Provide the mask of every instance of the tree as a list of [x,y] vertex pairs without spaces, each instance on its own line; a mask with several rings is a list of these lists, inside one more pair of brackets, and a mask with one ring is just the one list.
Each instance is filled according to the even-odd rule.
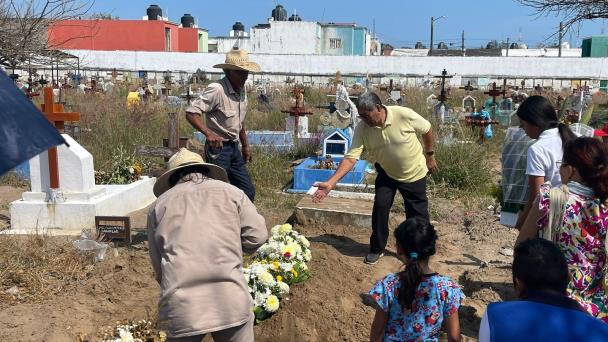
[[555,15],[563,18],[564,31],[566,31],[576,24],[584,20],[608,18],[608,1],[604,0],[517,0],[520,4],[533,8],[538,16],[542,16]]
[[[94,0],[0,0],[0,65],[14,69],[23,63],[37,60],[43,60],[51,55],[56,47],[66,43],[66,41],[49,41],[48,28],[58,22],[64,20],[79,19],[88,12]],[[70,40],[83,37],[69,37]]]

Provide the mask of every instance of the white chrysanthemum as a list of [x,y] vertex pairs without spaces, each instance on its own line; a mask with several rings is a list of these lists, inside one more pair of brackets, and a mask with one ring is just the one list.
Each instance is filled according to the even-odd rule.
[[292,231],[292,226],[289,224],[284,224],[280,226],[279,227],[278,231],[280,235],[285,235]]
[[278,297],[274,295],[270,295],[265,301],[264,306],[265,309],[270,312],[275,312],[278,310],[279,306],[279,301]]
[[262,272],[258,278],[261,283],[265,286],[269,286],[273,285],[275,281],[274,278],[269,272],[265,271],[263,272]]
[[280,294],[283,295],[288,294],[290,289],[289,290],[289,285],[286,283],[278,280],[277,285],[279,289]]
[[280,236],[279,231],[280,226],[278,225],[271,228],[271,235],[274,239],[275,238]]
[[306,237],[302,235],[298,236],[298,242],[300,242],[300,244],[307,248],[310,247],[310,243]]
[[281,263],[280,265],[280,269],[284,272],[290,272],[293,268],[293,264],[289,263]]
[[307,262],[311,260],[312,257],[311,252],[309,249],[306,249],[303,254],[304,260],[305,261]]
[[119,329],[120,342],[134,342],[134,338],[130,331],[123,329]]
[[303,273],[304,272],[308,270],[308,265],[307,267],[306,263],[301,263],[300,265],[300,269]]

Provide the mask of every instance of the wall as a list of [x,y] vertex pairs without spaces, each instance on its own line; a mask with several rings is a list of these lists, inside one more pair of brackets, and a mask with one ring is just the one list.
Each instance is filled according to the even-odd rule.
[[[608,79],[608,58],[576,58],[520,57],[415,57],[393,56],[338,56],[250,54],[251,59],[259,63],[264,74],[332,77],[338,69],[345,75],[375,76],[394,75],[405,77],[426,77],[440,73],[445,67],[449,74],[464,77],[492,77],[564,79]],[[199,54],[152,52],[67,50],[66,52],[80,57],[80,69],[103,70],[125,70],[134,71],[143,70],[160,72],[165,70],[194,72],[199,68],[204,72],[220,72],[212,65],[224,62],[225,53],[215,53]]]
[[593,37],[587,38],[583,40],[583,47],[581,55],[584,57],[608,57],[608,36],[597,36]]
[[[198,51],[196,29],[185,28],[179,28],[177,24],[163,21],[131,20],[68,20],[55,23],[49,29],[49,38],[51,46],[63,49],[98,50],[109,51],[117,50],[132,51],[165,51],[165,27],[171,31],[171,51],[194,52]],[[180,37],[180,32],[184,32],[184,36]]]
[[250,52],[255,53],[282,54],[314,54],[319,53],[317,34],[317,23],[301,21],[300,22],[280,21],[270,22],[270,28],[260,28],[252,27],[250,31],[251,47]]
[[205,53],[209,52],[208,51],[208,43],[209,39],[208,35],[208,31],[206,30],[199,29],[198,32],[199,37],[198,38],[198,52]]

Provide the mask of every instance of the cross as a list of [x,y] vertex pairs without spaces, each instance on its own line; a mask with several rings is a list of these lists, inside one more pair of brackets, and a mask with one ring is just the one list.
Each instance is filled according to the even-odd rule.
[[168,113],[168,138],[163,140],[163,146],[136,146],[136,154],[144,156],[161,157],[165,158],[166,161],[182,147],[192,150],[187,138],[179,138],[179,122],[177,113]]
[[[306,109],[303,102],[303,92],[299,87],[295,86],[292,92],[295,98],[295,105],[289,110],[282,110],[281,113],[287,113],[294,117],[294,132],[296,137],[300,136],[298,128],[299,124],[299,117],[301,116],[310,115],[314,114]],[[302,102],[300,106],[300,101]]]
[[441,78],[441,90],[440,95],[438,98],[440,102],[445,102],[448,98],[446,94],[445,85],[445,79],[447,78],[451,78],[454,76],[447,76],[447,72],[444,68],[440,76],[435,76],[435,78]]
[[506,95],[507,91],[511,88],[507,85],[507,78],[503,79],[503,84],[501,90],[502,95],[503,99],[506,99]]
[[477,88],[476,88],[471,85],[471,81],[468,81],[466,86],[460,87],[460,89],[466,90],[467,94],[471,91],[479,89]]
[[492,97],[493,101],[492,107],[493,105],[492,112],[493,116],[495,115],[496,101],[496,97],[502,94],[502,92],[496,88],[496,82],[493,82],[492,85],[492,89],[483,93]]
[[[64,112],[64,105],[60,103],[54,103],[53,90],[51,87],[44,87],[44,102],[41,106],[41,110],[45,116],[60,132],[64,130],[64,125],[65,121],[80,121],[80,113],[74,112]],[[50,183],[50,188],[59,188],[58,160],[56,147],[52,147],[48,152]]]

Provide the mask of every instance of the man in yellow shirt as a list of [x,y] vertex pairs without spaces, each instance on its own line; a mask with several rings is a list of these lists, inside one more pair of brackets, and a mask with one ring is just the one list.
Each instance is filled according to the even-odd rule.
[[[433,172],[437,166],[434,157],[431,124],[421,116],[409,108],[394,106],[383,106],[380,99],[375,93],[367,92],[359,97],[357,106],[361,122],[356,126],[351,147],[334,174],[325,182],[316,183],[318,189],[313,196],[313,201],[318,202],[325,198],[338,182],[343,177],[351,170],[364,150],[368,153],[369,159],[375,162],[377,173],[375,184],[375,197],[372,215],[372,234],[370,238],[370,251],[363,261],[369,264],[375,264],[383,254],[387,243],[389,231],[388,227],[389,215],[396,191],[399,190],[404,199],[406,218],[421,217],[429,219],[428,208],[428,199],[426,193],[426,176],[428,172]],[[422,134],[424,149],[418,139],[417,134]]]

